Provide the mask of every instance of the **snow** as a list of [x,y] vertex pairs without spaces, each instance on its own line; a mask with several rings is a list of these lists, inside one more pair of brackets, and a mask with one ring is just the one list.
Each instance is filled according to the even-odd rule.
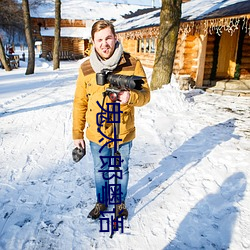
[[135,29],[133,30],[138,29],[142,27],[154,26],[158,26],[160,23],[160,9],[157,9],[153,11],[145,14],[126,19],[121,18],[114,22],[115,28],[117,32],[120,32]]
[[[182,4],[182,12],[181,19],[186,21],[190,21],[198,19],[205,19],[206,15],[210,14],[214,11],[227,7],[234,4],[249,1],[247,0],[204,0],[205,1],[197,0],[192,0]],[[121,18],[117,20],[114,24],[117,32],[119,32],[138,29],[143,27],[156,26],[160,25],[160,15],[161,9],[157,8],[151,12],[137,16],[126,19]],[[240,11],[244,11],[244,13],[249,13],[250,10],[237,10]]]
[[[121,15],[127,14],[131,12],[134,12],[139,9],[146,8],[151,7],[147,5],[143,5],[132,3],[134,4],[128,4],[124,3],[118,4],[107,1],[98,3],[100,2],[93,0],[84,0],[86,1],[78,0],[69,1],[67,0],[61,0],[61,15],[62,19],[81,20],[96,20],[101,18],[108,19],[108,20],[121,18]],[[54,10],[56,5],[51,1],[46,0],[44,4],[35,9],[30,10],[32,17],[54,18],[55,14]]]
[[[87,28],[81,27],[63,27],[60,29],[61,33],[60,36],[63,37],[76,37],[84,39],[89,39],[91,36],[91,27],[85,27]],[[45,28],[47,29],[41,28],[41,35],[44,36],[54,36],[55,30],[54,28]]]
[[203,1],[197,0],[191,0],[191,1],[184,4],[182,4],[182,18],[186,19],[187,20],[201,19],[206,15],[213,12],[213,11],[227,7],[231,5],[232,5],[243,2],[247,2],[249,0],[207,0]]
[[[87,215],[95,203],[95,192],[93,174],[93,165],[89,146],[87,142],[87,155],[78,163],[73,162],[71,153],[74,146],[71,138],[72,104],[78,70],[82,61],[69,61],[61,62],[61,69],[53,71],[52,63],[36,57],[35,74],[25,76],[26,63],[21,61],[21,67],[10,72],[0,70],[0,227],[0,249],[8,250],[17,249],[127,249],[157,249],[250,249],[250,212],[249,208],[250,196],[249,186],[250,180],[250,129],[250,98],[214,95],[198,90],[180,91],[174,78],[169,85],[165,85],[162,89],[151,92],[151,102],[145,106],[136,109],[136,118],[137,136],[133,143],[130,165],[130,175],[127,202],[129,217],[125,224],[124,233],[117,232],[111,240],[108,232],[100,232],[100,223],[87,220]],[[150,82],[151,69],[145,68]]]
[[[131,4],[152,6],[158,7],[161,6],[161,2],[163,1],[159,0],[108,0],[108,2],[123,4]],[[98,0],[98,2],[107,2],[107,0]]]

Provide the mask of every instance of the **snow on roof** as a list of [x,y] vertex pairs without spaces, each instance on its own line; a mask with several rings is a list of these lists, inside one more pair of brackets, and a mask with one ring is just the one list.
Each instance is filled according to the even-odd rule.
[[[250,0],[192,0],[182,4],[182,15],[181,17],[182,21],[189,21],[205,19],[228,16],[238,15],[250,13]],[[117,20],[114,24],[117,32],[119,32],[137,29],[145,27],[155,26],[160,24],[160,14],[161,8],[157,8],[151,12],[145,14],[134,16],[133,14],[131,18],[121,19]]]
[[[122,15],[127,14],[134,12],[139,9],[145,8],[149,8],[150,6],[135,5],[129,4],[118,4],[107,2],[98,2],[91,0],[84,0],[86,1],[78,0],[61,0],[62,4],[61,5],[61,19],[69,19],[76,20],[74,19],[85,20],[96,20],[101,18],[110,20],[113,19],[119,19]],[[48,1],[37,8],[30,10],[31,17],[50,18],[54,18],[55,16],[54,9],[55,11],[55,5],[52,1]]]
[[159,25],[160,21],[160,9],[157,9],[153,11],[152,12],[141,15],[136,16],[132,18],[124,19],[120,19],[115,22],[114,23],[116,32],[126,31],[127,30],[138,29],[142,27],[146,27]]
[[[61,37],[75,37],[85,39],[89,39],[91,36],[91,28],[77,27],[62,27],[61,30]],[[41,28],[41,32],[40,30],[42,36],[49,36],[53,37],[54,35],[54,28],[45,28],[47,29]]]
[[235,12],[231,12],[231,15],[236,15],[250,13],[250,1],[248,0],[202,0],[204,1],[198,0],[190,0],[192,1],[186,3],[182,5],[182,19],[188,21],[205,19],[225,16],[226,11],[223,15],[223,11],[220,11],[221,15],[212,17],[208,17],[210,15],[216,11],[218,12],[219,10],[231,8],[235,10]]

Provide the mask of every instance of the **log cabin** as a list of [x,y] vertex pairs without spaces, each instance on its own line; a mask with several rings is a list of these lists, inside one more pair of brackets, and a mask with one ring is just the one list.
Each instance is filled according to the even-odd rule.
[[[111,21],[121,18],[121,16],[137,10],[141,8],[149,8],[146,6],[127,4],[119,4],[107,2],[72,0],[71,1],[65,0],[61,0],[61,24],[60,59],[79,59],[89,54],[91,45],[90,32],[93,22],[100,19],[107,19]],[[34,42],[41,41],[41,57],[51,60],[52,58],[52,54],[54,41],[55,5],[52,1],[47,1],[43,4],[39,5],[35,8],[31,10],[31,21],[33,33]]]
[[[173,72],[178,78],[187,76],[196,87],[203,88],[213,87],[220,80],[228,81],[230,79],[235,79],[239,80],[236,84],[245,81],[243,85],[247,83],[246,89],[250,90],[250,1],[243,0],[219,1],[214,0],[210,1],[193,0],[182,2],[182,14],[177,43]],[[115,22],[115,27],[120,41],[122,42],[124,49],[141,60],[143,64],[148,67],[153,67],[157,45],[157,40],[159,32],[160,16],[161,8],[153,8],[146,11],[138,11],[129,16],[125,16],[125,19]]]
[[[75,59],[80,59],[84,57],[87,53],[87,49],[89,45],[90,29],[89,27],[92,25],[92,20],[75,20],[61,19],[61,29],[60,52],[60,60]],[[30,20],[32,20],[33,32],[33,36],[35,41],[41,41],[41,54],[40,56],[49,60],[52,60],[52,55],[54,43],[54,28],[55,18],[42,18],[34,17]]]

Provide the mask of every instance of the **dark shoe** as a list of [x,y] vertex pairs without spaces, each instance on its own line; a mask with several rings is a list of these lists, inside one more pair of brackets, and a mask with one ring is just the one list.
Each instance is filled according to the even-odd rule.
[[107,208],[104,204],[97,202],[95,206],[90,212],[88,216],[88,218],[95,219],[99,218],[101,214],[100,212],[105,211]]
[[124,202],[122,202],[122,203],[117,205],[118,213],[118,218],[123,217],[125,217],[126,220],[128,216],[128,210],[127,210]]

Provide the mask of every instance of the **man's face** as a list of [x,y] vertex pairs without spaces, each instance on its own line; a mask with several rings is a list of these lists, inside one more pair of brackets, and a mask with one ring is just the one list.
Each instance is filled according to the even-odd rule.
[[100,55],[102,59],[108,59],[112,56],[115,49],[115,45],[117,40],[116,38],[109,27],[106,28],[99,31],[94,34],[94,41],[93,41],[95,48],[96,52]]

